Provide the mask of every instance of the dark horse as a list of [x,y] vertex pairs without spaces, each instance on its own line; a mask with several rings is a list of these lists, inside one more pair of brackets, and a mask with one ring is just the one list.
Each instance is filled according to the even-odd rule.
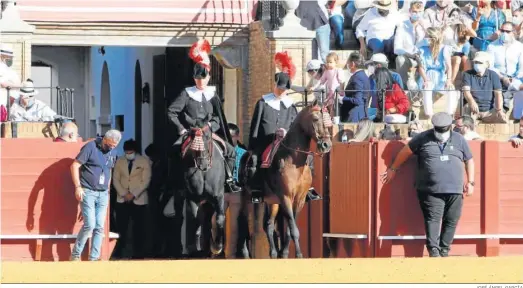
[[[225,221],[224,198],[224,189],[225,181],[223,153],[222,148],[218,143],[223,141],[218,136],[213,134],[209,126],[206,121],[197,121],[196,128],[192,128],[187,139],[183,142],[182,149],[182,159],[186,191],[184,197],[186,201],[186,228],[186,243],[189,251],[189,255],[199,255],[207,253],[209,251],[202,251],[202,227],[211,227],[211,217],[198,217],[198,210],[204,202],[211,205],[216,215],[216,234],[212,241],[210,249],[213,255],[219,255],[223,251],[224,241],[224,227]],[[176,205],[176,215],[182,215],[183,211],[183,203]],[[210,235],[210,231],[205,231],[206,235]]]
[[[264,201],[268,206],[266,219],[264,227],[270,246],[270,258],[282,257],[287,258],[289,253],[290,237],[295,242],[296,258],[303,258],[299,242],[299,232],[296,222],[297,215],[303,207],[306,200],[306,195],[312,183],[312,174],[307,161],[313,161],[309,156],[322,155],[330,151],[332,144],[329,129],[332,125],[329,113],[323,107],[322,103],[315,102],[300,111],[286,135],[281,141],[269,168],[257,169],[257,173],[263,173],[261,178],[263,182]],[[249,187],[245,185],[242,194],[242,217],[247,218],[248,205],[251,201],[251,195]],[[275,220],[278,215],[282,215],[287,225],[286,233],[284,233],[283,222],[278,224],[281,245],[277,252],[275,237]],[[248,258],[247,235],[240,235],[238,240],[243,248],[241,253],[244,258]],[[243,157],[240,176],[243,180],[251,176],[245,167],[250,158],[248,155]],[[317,143],[317,152],[310,151],[311,139]],[[246,233],[249,228],[244,225],[239,233]]]

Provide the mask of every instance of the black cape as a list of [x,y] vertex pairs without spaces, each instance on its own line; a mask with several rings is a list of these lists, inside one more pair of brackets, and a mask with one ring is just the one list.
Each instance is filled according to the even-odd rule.
[[[209,120],[213,128],[214,133],[221,137],[225,141],[232,145],[232,138],[228,129],[227,122],[222,106],[222,102],[215,91],[214,96],[208,100],[204,99],[200,102],[192,99],[185,88],[174,100],[168,108],[168,117],[170,121],[175,127],[177,136],[182,129],[189,129],[194,126],[196,120],[204,120],[210,112],[212,115]],[[190,87],[189,90],[194,87]],[[177,137],[178,140],[181,140]]]

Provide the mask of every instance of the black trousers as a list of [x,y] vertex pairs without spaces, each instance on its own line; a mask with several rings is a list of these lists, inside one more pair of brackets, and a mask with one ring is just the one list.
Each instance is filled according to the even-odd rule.
[[437,248],[440,249],[444,248],[449,249],[453,241],[457,225],[462,213],[463,201],[463,194],[435,194],[418,191],[418,197],[420,206],[424,217],[426,236],[426,243],[427,249]]
[[133,253],[132,258],[136,258],[140,259],[145,257],[145,249],[146,231],[145,227],[146,219],[146,213],[147,205],[137,205],[131,202],[132,203],[116,203],[115,207],[117,227],[119,236],[115,249],[115,254],[119,257],[124,257],[122,254],[127,245],[129,221],[132,220],[132,249]]

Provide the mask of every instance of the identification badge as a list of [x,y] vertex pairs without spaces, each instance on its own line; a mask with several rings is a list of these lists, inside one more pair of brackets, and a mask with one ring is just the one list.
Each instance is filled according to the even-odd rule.
[[103,173],[101,176],[100,174],[99,184],[102,185],[105,183],[105,176]]
[[449,159],[448,155],[442,155],[441,157],[440,155],[440,160],[443,161],[449,161]]

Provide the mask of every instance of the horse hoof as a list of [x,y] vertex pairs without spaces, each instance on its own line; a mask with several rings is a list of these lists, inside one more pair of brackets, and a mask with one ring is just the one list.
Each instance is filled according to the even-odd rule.
[[223,246],[222,246],[219,248],[217,248],[213,245],[211,245],[211,253],[215,256],[220,255],[223,251]]

